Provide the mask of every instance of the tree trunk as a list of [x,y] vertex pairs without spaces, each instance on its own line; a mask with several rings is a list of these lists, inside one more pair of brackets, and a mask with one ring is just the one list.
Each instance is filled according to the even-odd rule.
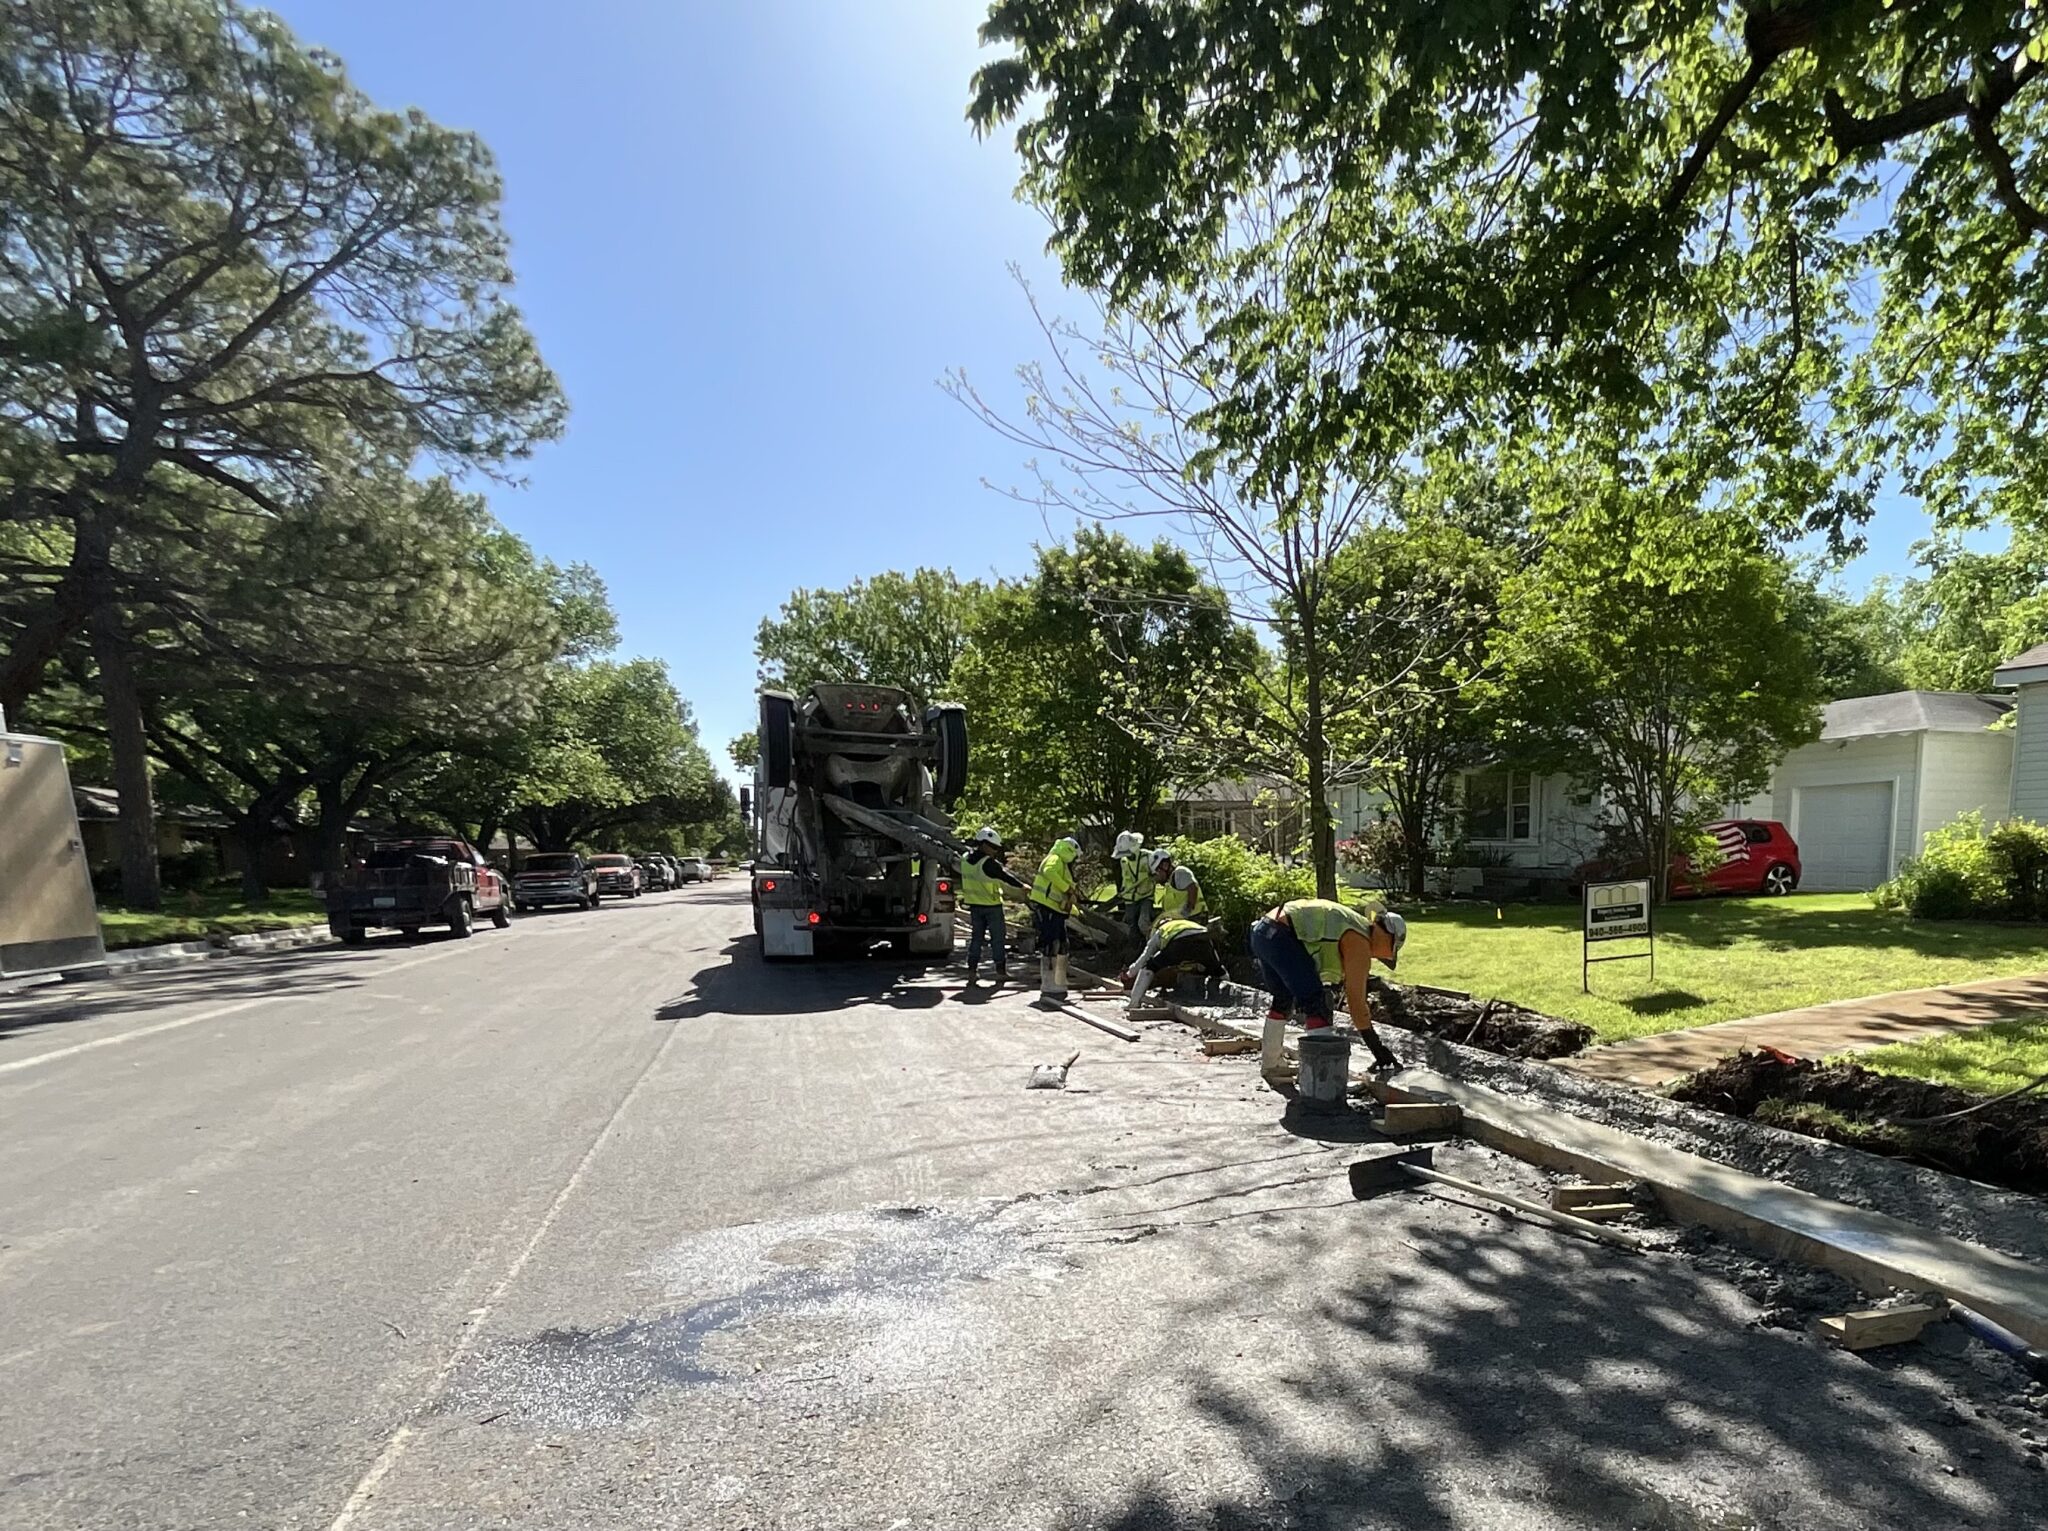
[[153,789],[143,712],[126,635],[118,608],[108,599],[94,609],[89,625],[107,726],[115,785],[119,796],[119,835],[122,901],[131,910],[158,910],[161,906]]
[[1321,656],[1312,621],[1304,623],[1307,639],[1304,644],[1306,677],[1305,694],[1305,802],[1318,899],[1334,900],[1339,897],[1336,863],[1334,828],[1329,815],[1327,784],[1329,767]]
[[237,826],[237,834],[241,844],[243,864],[240,874],[242,898],[245,902],[253,904],[266,902],[270,896],[263,865],[271,823],[268,799],[260,797],[241,816]]
[[315,783],[318,820],[316,834],[319,869],[328,877],[336,876],[346,869],[346,836],[349,813],[339,779],[324,777]]

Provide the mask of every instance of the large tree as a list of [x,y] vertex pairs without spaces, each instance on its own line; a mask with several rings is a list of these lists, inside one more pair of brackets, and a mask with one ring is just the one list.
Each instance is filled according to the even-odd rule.
[[455,465],[491,469],[559,430],[562,398],[505,292],[510,282],[496,173],[481,142],[413,113],[383,112],[352,87],[332,56],[303,48],[274,16],[223,0],[18,0],[0,13],[0,203],[8,212],[0,253],[0,515],[37,527],[65,557],[22,571],[36,594],[11,602],[11,645],[0,665],[0,705],[19,704],[73,635],[88,641],[122,802],[123,884],[131,904],[155,903],[152,787],[129,603],[163,596],[164,547],[206,548],[209,522],[224,514],[288,520],[352,475],[404,469],[423,450]]
[[1612,834],[1627,857],[1648,869],[1663,893],[1673,852],[1692,849],[1692,834],[1726,804],[1762,790],[1783,753],[1817,735],[1821,694],[1808,640],[1786,617],[1799,585],[1789,565],[1741,514],[1668,501],[1627,481],[1622,472],[1582,466],[1560,482],[1545,550],[1503,593],[1503,630],[1496,641],[1490,687],[1505,750],[1516,763],[1568,773],[1605,799]]
[[1974,549],[1956,537],[1937,538],[1916,550],[1926,574],[1899,585],[1897,599],[1904,636],[1902,667],[1908,684],[1931,689],[1974,691],[1988,689],[1997,664],[2048,638],[2048,529],[2017,528],[2006,548],[1990,551]]
[[[1312,345],[1331,315],[1366,315],[1373,332],[1356,365],[1315,378],[1314,413],[1414,425],[1444,406],[1412,377],[1417,361],[1450,349],[1465,402],[1559,421],[1589,397],[1658,419],[1686,402],[1736,436],[1798,432],[1799,406],[1830,397],[1862,428],[1839,438],[1867,475],[1888,457],[1949,517],[2001,508],[2024,520],[2048,502],[2048,368],[2043,143],[2042,14],[2032,6],[1894,4],[1887,0],[1542,0],[1495,6],[1402,0],[1302,7],[1268,0],[994,0],[981,34],[1002,53],[978,72],[969,116],[983,131],[1016,120],[1026,195],[1047,209],[1067,276],[1126,305],[1205,290],[1217,265],[1235,260],[1235,221],[1248,205],[1278,212],[1256,256],[1292,272],[1287,305],[1245,302],[1208,316],[1203,363],[1238,381]],[[1678,367],[1665,362],[1673,333],[1688,337]]]
[[1182,732],[1215,734],[1192,715],[1209,705],[1214,676],[1239,674],[1252,661],[1256,645],[1184,550],[1162,540],[1146,548],[1113,531],[1084,526],[1070,544],[1043,548],[1031,578],[999,586],[984,600],[956,673],[958,698],[967,705],[971,748],[969,807],[1011,835],[1044,841],[1087,824],[1144,830],[1165,829],[1159,812],[1171,789],[1210,780],[1226,763],[1207,739],[1192,743]]
[[951,571],[919,568],[907,575],[892,571],[836,589],[797,589],[775,616],[762,620],[755,643],[763,683],[799,690],[815,682],[866,682],[902,688],[927,704],[943,699],[985,587],[978,581],[960,581]]

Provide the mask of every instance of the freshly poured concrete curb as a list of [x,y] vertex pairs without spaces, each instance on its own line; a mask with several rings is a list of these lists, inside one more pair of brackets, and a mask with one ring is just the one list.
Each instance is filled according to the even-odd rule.
[[109,952],[103,968],[78,971],[75,977],[120,976],[132,973],[157,971],[201,963],[221,957],[277,951],[330,943],[335,939],[324,925],[311,925],[272,931],[248,933],[229,937],[225,945],[218,946],[206,941],[169,943]]
[[[1411,1065],[1390,1079],[1359,1075],[1381,1100],[1449,1102],[1460,1107],[1465,1135],[1527,1161],[1605,1183],[1640,1179],[1674,1220],[1715,1229],[1770,1254],[1836,1272],[1874,1294],[1893,1288],[1935,1291],[1997,1319],[2036,1347],[2048,1347],[2048,1271],[1994,1251],[1722,1165],[1581,1117],[1528,1104],[1492,1089]],[[1253,1037],[1252,1031],[1174,1004],[1174,1015],[1205,1033]],[[1409,1038],[1396,1027],[1382,1027],[1383,1036]]]

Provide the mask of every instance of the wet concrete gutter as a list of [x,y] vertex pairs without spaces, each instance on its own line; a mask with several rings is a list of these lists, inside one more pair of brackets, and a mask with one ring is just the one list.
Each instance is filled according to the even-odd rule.
[[[2037,1347],[2048,1346],[2048,1270],[1870,1209],[1858,1208],[1645,1139],[1615,1127],[1518,1098],[1431,1067],[1408,1067],[1387,1081],[1363,1072],[1356,1077],[1381,1100],[1447,1101],[1460,1107],[1465,1136],[1533,1163],[1600,1181],[1638,1180],[1648,1186],[1673,1220],[1709,1227],[1771,1255],[1836,1272],[1874,1294],[1894,1288],[1938,1292],[1996,1318]],[[1422,1057],[1454,1067],[1462,1050],[1386,1027],[1381,1032],[1404,1058]],[[1254,1030],[1176,1002],[1170,1007],[1175,1017],[1211,1035],[1256,1036]]]

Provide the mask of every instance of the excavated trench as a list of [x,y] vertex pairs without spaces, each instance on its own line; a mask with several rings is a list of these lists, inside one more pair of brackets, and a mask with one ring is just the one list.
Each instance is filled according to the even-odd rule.
[[1539,1013],[1499,1000],[1480,1000],[1446,991],[1384,982],[1374,978],[1370,995],[1377,1015],[1394,1025],[1456,1043],[1517,1058],[1550,1059],[1577,1053],[1592,1042],[1595,1033],[1590,1025]]
[[1677,1100],[1995,1185],[2037,1194],[2048,1192],[2048,1100],[2042,1091],[1990,1105],[1985,1097],[1953,1087],[1876,1072],[1852,1063],[1824,1063],[1807,1059],[1782,1060],[1767,1053],[1745,1051],[1685,1080],[1671,1094]]

